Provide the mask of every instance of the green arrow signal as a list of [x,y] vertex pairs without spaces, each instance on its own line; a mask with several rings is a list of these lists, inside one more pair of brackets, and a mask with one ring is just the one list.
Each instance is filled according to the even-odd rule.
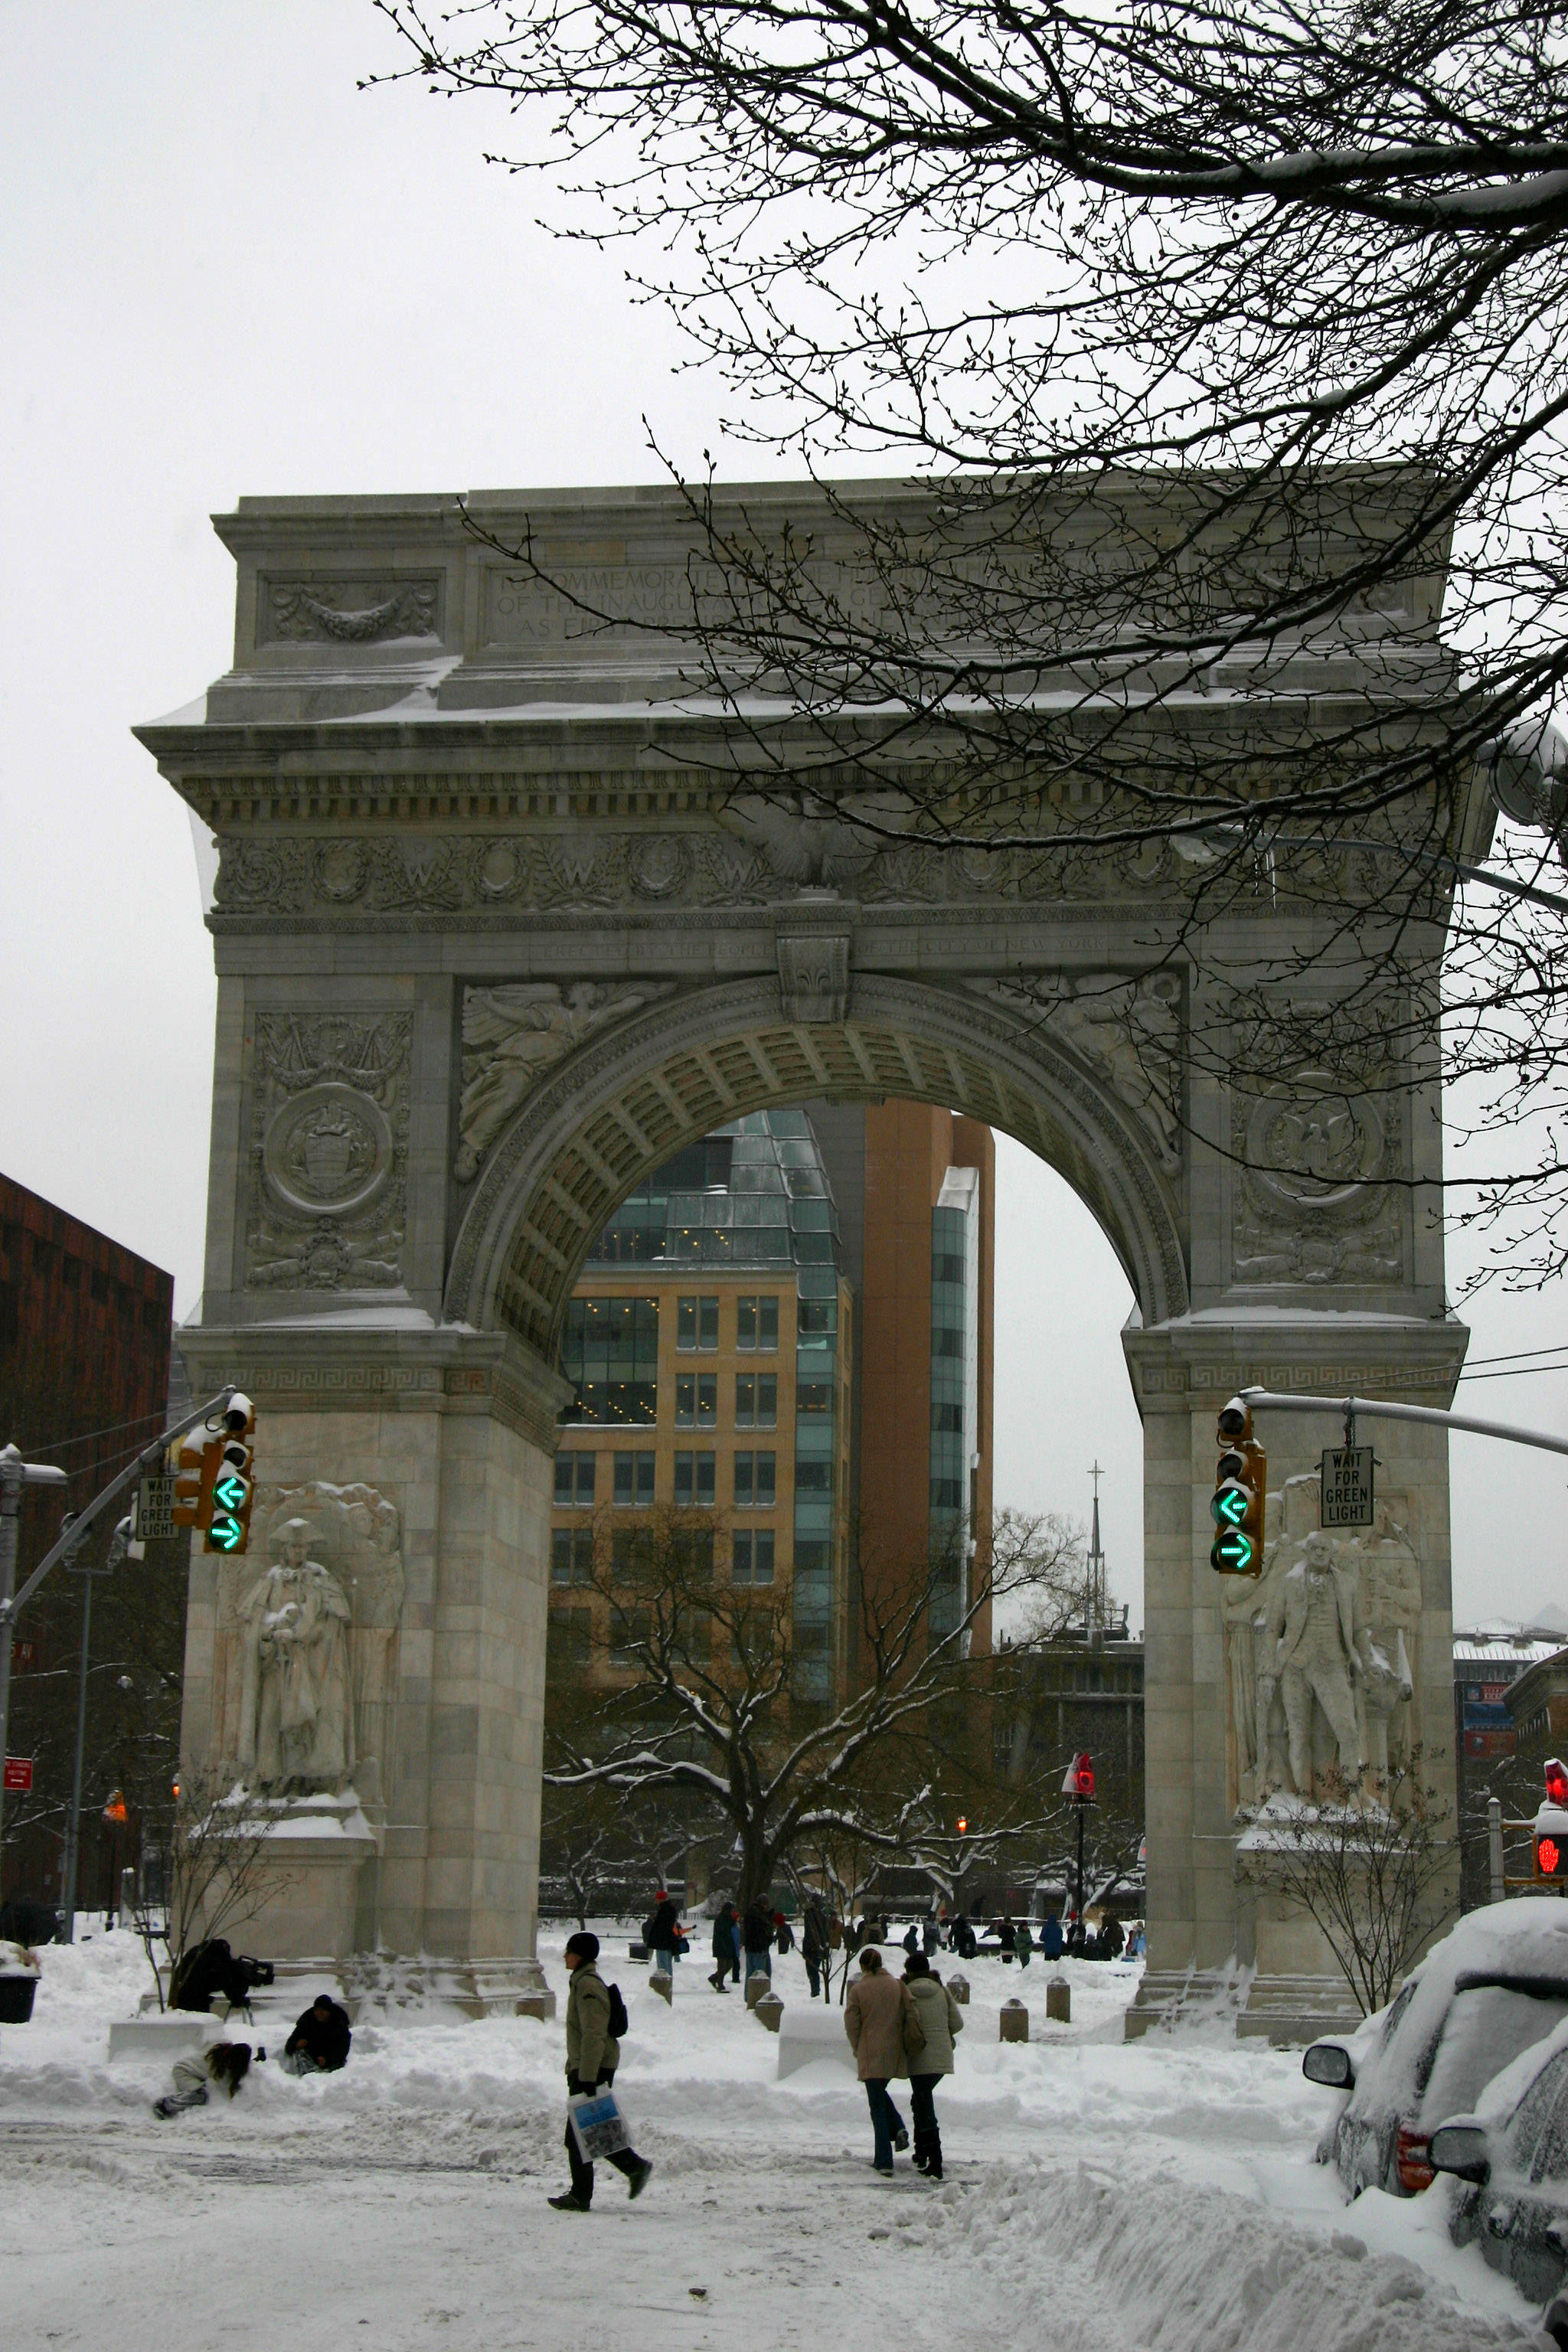
[[227,1514],[214,1515],[208,1532],[209,1541],[215,1549],[226,1553],[237,1550],[245,1539],[245,1529],[238,1519]]
[[1214,1495],[1211,1506],[1212,1517],[1221,1527],[1230,1528],[1239,1528],[1244,1520],[1252,1499],[1248,1491],[1238,1486],[1230,1486]]
[[242,1508],[250,1493],[248,1483],[236,1473],[226,1472],[216,1481],[213,1489],[214,1501],[226,1512],[237,1513]]
[[1237,1528],[1222,1533],[1211,1549],[1211,1566],[1221,1573],[1250,1573],[1256,1556],[1256,1548],[1251,1538]]

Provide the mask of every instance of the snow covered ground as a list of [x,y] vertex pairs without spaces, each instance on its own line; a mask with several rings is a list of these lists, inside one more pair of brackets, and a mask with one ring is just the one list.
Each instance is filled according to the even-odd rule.
[[[1416,2201],[1366,2195],[1349,2211],[1311,2153],[1330,2100],[1301,2079],[1299,2054],[1236,2044],[1219,2018],[1127,2046],[1120,2037],[1136,1969],[1072,1963],[1073,2027],[1043,2027],[1045,1970],[978,1960],[957,2072],[938,2097],[949,2177],[933,2189],[900,2161],[894,2184],[874,2179],[864,2097],[849,2071],[826,2059],[777,2081],[778,2042],[689,1959],[667,2010],[626,1954],[626,1930],[605,1928],[605,1970],[625,1992],[632,2021],[617,2087],[655,2177],[637,2205],[605,2168],[591,2217],[554,2214],[543,2200],[564,2182],[562,2027],[519,2020],[471,2022],[390,2007],[362,2020],[347,2071],[310,2084],[259,2067],[237,2099],[162,2124],[149,2111],[165,2066],[106,2056],[109,2021],[132,2014],[149,1980],[139,1946],[123,1934],[47,1952],[33,2023],[0,2031],[0,2338],[8,2352],[114,2343],[117,2352],[351,2352],[361,2342],[379,2352],[671,2352],[725,2347],[1063,2347],[1090,2352],[1473,2352],[1544,2343],[1514,2290],[1446,2237],[1443,2186]],[[998,2042],[997,2009],[1014,1990],[1028,1999],[1037,2037],[1027,2047]],[[785,2003],[806,1998],[804,1969],[795,1955],[774,1964]],[[547,1974],[563,1990],[560,1930],[541,1939]]]

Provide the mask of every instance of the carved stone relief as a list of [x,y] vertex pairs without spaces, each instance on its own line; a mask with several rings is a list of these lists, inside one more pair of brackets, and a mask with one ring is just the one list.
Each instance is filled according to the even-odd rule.
[[405,1587],[400,1513],[375,1487],[312,1482],[296,1486],[258,1486],[254,1525],[264,1531],[265,1556],[226,1559],[218,1565],[213,1760],[236,1770],[247,1784],[279,1795],[353,1786],[365,1803],[384,1798],[395,1692],[396,1648]]
[[1356,1533],[1326,1533],[1319,1524],[1320,1475],[1316,1471],[1289,1480],[1269,1501],[1270,1536],[1260,1580],[1225,1579],[1221,1594],[1237,1805],[1256,1808],[1280,1791],[1308,1802],[1331,1768],[1350,1780],[1363,1769],[1381,1777],[1408,1756],[1415,1736],[1412,1722],[1422,1590],[1421,1565],[1408,1528],[1409,1500],[1395,1495],[1378,1504],[1373,1528]]
[[[877,848],[839,820],[802,819],[763,803],[768,820],[742,826],[730,809],[718,821],[731,829],[615,832],[594,825],[565,832],[272,839],[222,835],[216,901],[222,914],[431,915],[461,910],[752,907],[771,904],[799,890],[852,881],[856,898],[866,905],[984,906],[1040,896],[1042,859],[1026,851],[946,850],[916,843]],[[1167,853],[1152,856],[1128,852],[1050,865],[1050,896],[1100,899],[1130,890],[1144,895],[1173,878]]]
[[396,639],[437,637],[441,578],[437,575],[398,581],[383,577],[341,581],[269,580],[263,584],[260,641],[368,643]]
[[659,985],[631,990],[584,982],[565,988],[551,983],[520,983],[464,991],[459,1139],[454,1171],[460,1181],[472,1181],[487,1150],[540,1077],[587,1038],[611,1022],[626,1017],[668,990]]
[[849,995],[850,940],[847,935],[815,934],[805,936],[779,936],[775,942],[784,1019],[807,1024],[840,1023],[847,1018]]
[[1238,1282],[1327,1284],[1349,1281],[1399,1281],[1404,1275],[1403,1223],[1398,1194],[1387,1181],[1401,1167],[1403,1102],[1387,1072],[1373,1074],[1365,1090],[1351,1095],[1322,1071],[1308,1069],[1280,1090],[1261,1096],[1232,1093],[1232,1149],[1238,1165],[1235,1199],[1235,1277]]
[[1137,1118],[1166,1172],[1178,1172],[1183,1163],[1183,983],[1178,972],[1162,971],[1137,978],[1112,972],[1043,976],[1037,981],[987,979],[967,982],[967,988],[1015,1011],[1040,1034],[1066,1046]]
[[248,1286],[342,1289],[399,1285],[405,1218],[405,1159],[411,1017],[261,1014],[258,1016],[252,1060],[252,1108],[247,1282]]

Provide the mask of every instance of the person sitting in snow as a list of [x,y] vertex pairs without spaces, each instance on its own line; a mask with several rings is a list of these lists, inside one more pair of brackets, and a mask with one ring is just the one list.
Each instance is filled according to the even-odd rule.
[[252,2057],[251,2046],[247,2042],[220,2041],[199,2052],[177,2058],[173,2066],[174,2090],[154,2103],[153,2114],[164,2119],[209,2101],[208,2083],[220,2084],[232,2100],[249,2070]]
[[283,2071],[296,2076],[340,2070],[345,2066],[353,2037],[346,2011],[322,1992],[299,2019],[287,2042],[281,2063]]

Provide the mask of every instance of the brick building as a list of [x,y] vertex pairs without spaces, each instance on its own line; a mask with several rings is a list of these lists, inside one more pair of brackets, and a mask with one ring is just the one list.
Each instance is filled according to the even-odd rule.
[[[25,1493],[19,1530],[18,1584],[58,1535],[63,1507],[79,1508],[163,1426],[170,1385],[174,1277],[16,1181],[0,1175],[0,1439],[68,1473],[68,1494]],[[100,1580],[95,1592],[83,1848],[79,1884],[83,1902],[108,1899],[109,1840],[99,1841],[102,1803],[120,1786],[133,1796],[139,1754],[147,1771],[163,1737],[147,1726],[176,1719],[184,1598],[182,1546],[153,1547],[135,1579]],[[60,1569],[30,1606],[15,1639],[8,1748],[34,1762],[34,1790],[7,1804],[0,1888],[58,1899],[75,1727],[81,1581]],[[100,1556],[112,1530],[106,1527],[93,1539]],[[129,1860],[134,1822],[119,1838]]]

